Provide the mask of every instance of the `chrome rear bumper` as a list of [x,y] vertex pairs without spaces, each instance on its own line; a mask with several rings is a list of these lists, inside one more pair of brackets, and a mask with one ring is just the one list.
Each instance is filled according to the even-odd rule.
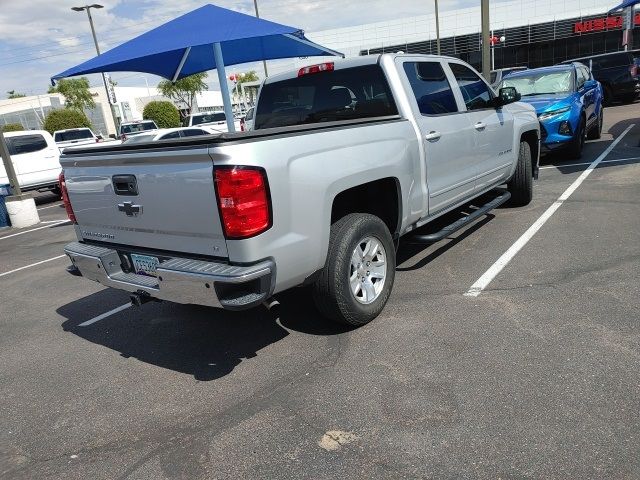
[[64,251],[83,276],[110,287],[159,299],[185,304],[195,304],[237,310],[245,309],[259,304],[271,295],[273,288],[272,280],[275,276],[275,264],[271,261],[265,261],[249,266],[237,266],[220,263],[175,257],[160,262],[157,271],[157,277],[153,277],[124,272],[121,265],[122,261],[118,252],[113,249],[76,242],[65,245]]

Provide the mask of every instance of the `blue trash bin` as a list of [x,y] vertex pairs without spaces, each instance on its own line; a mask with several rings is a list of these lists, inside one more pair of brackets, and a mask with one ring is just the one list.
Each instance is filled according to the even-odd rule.
[[0,228],[10,226],[10,221],[5,202],[5,198],[11,194],[11,190],[10,185],[6,184],[7,185],[0,185]]

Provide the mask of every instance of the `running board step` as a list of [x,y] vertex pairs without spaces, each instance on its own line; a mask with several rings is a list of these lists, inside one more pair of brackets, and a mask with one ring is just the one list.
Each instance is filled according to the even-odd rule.
[[473,212],[438,231],[430,234],[422,235],[415,235],[408,238],[408,243],[429,244],[437,242],[443,239],[469,224],[487,213],[508,201],[511,197],[511,193],[505,190],[497,197],[475,210]]

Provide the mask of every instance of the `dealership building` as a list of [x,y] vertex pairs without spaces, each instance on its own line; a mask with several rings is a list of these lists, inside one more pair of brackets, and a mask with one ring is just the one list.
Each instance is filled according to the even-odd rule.
[[[617,0],[518,0],[500,2],[490,1],[490,27],[493,38],[504,39],[492,47],[494,67],[527,66],[531,68],[555,64],[576,57],[622,50],[623,20],[621,13],[607,14],[608,10],[621,3]],[[435,15],[430,13],[425,15],[317,32],[307,34],[312,40],[350,56],[402,51],[406,53],[437,54]],[[480,69],[481,61],[480,6],[454,10],[442,10],[447,4],[446,0],[440,2],[440,22],[441,54],[458,57]],[[640,10],[636,10],[633,16],[634,28],[633,43],[630,48],[640,48]],[[424,2],[426,8],[431,8],[432,2]]]

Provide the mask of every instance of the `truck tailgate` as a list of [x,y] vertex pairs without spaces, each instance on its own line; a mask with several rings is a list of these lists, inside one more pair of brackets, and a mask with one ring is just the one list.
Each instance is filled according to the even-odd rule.
[[82,238],[136,247],[219,257],[227,257],[227,250],[218,211],[213,179],[213,163],[206,146],[192,148],[132,150],[120,149],[106,152],[63,155],[61,159],[70,200],[78,223],[78,230]]

